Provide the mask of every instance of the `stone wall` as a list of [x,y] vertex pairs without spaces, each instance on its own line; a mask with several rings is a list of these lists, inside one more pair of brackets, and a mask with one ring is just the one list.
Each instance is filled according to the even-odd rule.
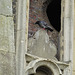
[[15,53],[14,38],[14,24],[13,20],[12,5],[12,0],[0,0],[0,75],[15,75]]
[[73,50],[73,75],[75,75],[75,0],[74,1],[74,36],[73,41],[74,39],[73,45],[74,43],[73,47],[74,45]]

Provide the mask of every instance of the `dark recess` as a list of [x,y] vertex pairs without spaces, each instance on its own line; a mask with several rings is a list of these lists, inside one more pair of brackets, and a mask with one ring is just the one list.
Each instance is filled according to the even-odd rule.
[[50,22],[55,29],[59,32],[61,29],[61,0],[54,0],[48,5],[47,9],[46,13],[47,11],[47,15],[48,17]]

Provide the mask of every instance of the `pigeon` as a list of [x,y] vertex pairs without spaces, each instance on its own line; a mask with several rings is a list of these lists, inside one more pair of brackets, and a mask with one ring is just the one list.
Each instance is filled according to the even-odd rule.
[[38,24],[41,28],[43,28],[52,32],[54,30],[44,21],[38,21],[34,24]]

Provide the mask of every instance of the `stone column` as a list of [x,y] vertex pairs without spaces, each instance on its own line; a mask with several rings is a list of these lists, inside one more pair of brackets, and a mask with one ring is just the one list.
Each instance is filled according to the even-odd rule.
[[17,29],[16,42],[16,75],[25,75],[25,71],[26,63],[25,55],[27,50],[27,41],[28,37],[27,39],[28,35],[28,23],[29,19],[28,21],[28,16],[29,12],[28,14],[29,4],[29,0],[18,0],[17,7]]
[[74,4],[74,0],[64,0],[62,1],[64,6],[63,5],[63,10],[62,14],[64,14],[62,20],[62,24],[63,22],[62,27],[62,36],[63,40],[62,38],[63,45],[63,49],[61,50],[65,50],[63,52],[63,59],[61,60],[66,61],[71,61],[71,63],[69,67],[69,69],[65,70],[65,75],[72,75],[72,71],[73,57],[73,12],[74,14],[73,10]]
[[14,38],[14,25],[13,20],[12,5],[12,0],[0,0],[0,75],[15,75],[15,53]]
[[74,33],[73,44],[73,75],[75,75],[75,0],[74,1]]

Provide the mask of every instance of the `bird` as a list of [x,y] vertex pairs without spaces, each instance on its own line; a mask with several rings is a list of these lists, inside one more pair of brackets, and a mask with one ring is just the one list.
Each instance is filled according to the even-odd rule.
[[48,30],[52,32],[54,30],[44,21],[36,21],[35,24],[37,24],[42,28]]

